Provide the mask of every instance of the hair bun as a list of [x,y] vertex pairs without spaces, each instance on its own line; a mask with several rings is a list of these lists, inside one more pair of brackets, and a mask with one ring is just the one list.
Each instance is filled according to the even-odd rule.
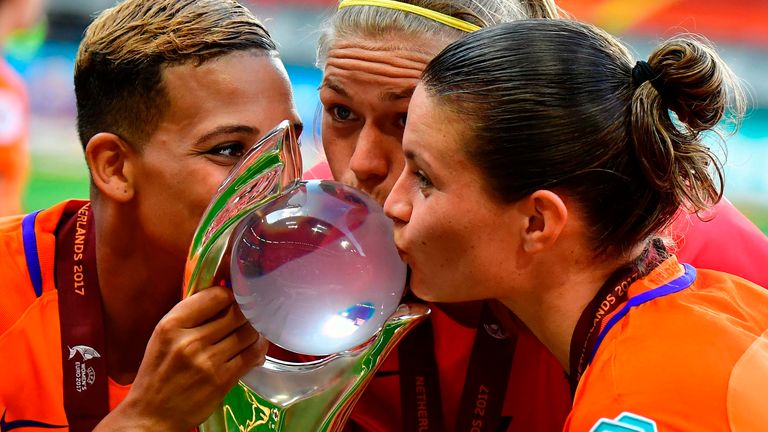
[[734,74],[720,58],[708,41],[690,36],[682,36],[663,43],[650,55],[648,63],[654,72],[658,73],[658,79],[663,87],[663,99],[668,104],[668,108],[675,112],[679,120],[692,130],[697,132],[714,128],[726,113],[731,97],[736,104],[735,109],[737,114],[743,113],[743,95]]

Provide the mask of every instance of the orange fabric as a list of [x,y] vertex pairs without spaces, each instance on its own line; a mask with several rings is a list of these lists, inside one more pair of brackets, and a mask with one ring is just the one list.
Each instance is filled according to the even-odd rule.
[[[55,425],[67,425],[63,401],[61,348],[58,306],[58,294],[54,285],[54,265],[55,243],[54,231],[65,206],[66,202],[39,213],[36,218],[35,229],[43,282],[43,295],[37,298],[30,280],[24,253],[20,216],[0,218],[0,274],[3,280],[3,300],[0,304],[0,350],[3,354],[0,370],[0,415],[5,415],[4,421],[8,423],[18,420],[30,420]],[[121,386],[109,380],[110,409],[114,408],[125,396],[131,386]],[[24,430],[38,430],[33,427]]]
[[[738,394],[739,408],[748,403],[764,412],[768,409],[768,400],[762,385],[768,373],[768,350],[765,345],[765,333],[768,327],[768,293],[761,287],[738,277],[714,271],[698,270],[697,278],[691,286],[679,292],[657,298],[634,308],[611,329],[600,346],[592,363],[585,372],[576,391],[573,409],[567,421],[564,431],[587,431],[601,418],[614,418],[625,411],[656,421],[659,431],[729,430],[733,407],[728,402],[728,398]],[[631,298],[657,287],[673,279],[679,274],[677,260],[672,257],[647,277],[633,284],[628,291]],[[751,428],[733,430],[768,430],[768,417],[753,416]],[[732,379],[732,375],[737,372],[743,376]]]
[[768,389],[768,369],[764,366],[768,355],[768,329],[755,341],[739,360],[734,367],[729,381],[727,401],[727,407],[731,430],[736,431],[753,431],[765,429],[765,425],[768,425],[768,411],[765,399],[754,398],[750,389],[757,388]]
[[29,168],[28,132],[29,128],[29,111],[27,95],[25,85],[19,76],[4,60],[0,59],[0,216],[21,213],[21,199],[24,189]]
[[[716,206],[711,215],[715,218],[706,223],[694,216],[680,214],[670,229],[678,245],[677,253],[682,261],[696,266],[734,273],[768,286],[768,273],[764,270],[768,257],[768,238],[729,202],[725,200]],[[527,333],[520,335],[509,383],[503,414],[513,418],[508,431],[560,431],[570,408],[570,395],[562,367],[538,340]],[[447,427],[453,428],[474,338],[475,331],[462,326],[437,309],[432,316],[436,336],[435,347],[441,385],[443,408]],[[397,355],[395,350],[384,364],[381,371],[389,372],[375,378],[364,392],[351,417],[360,430],[377,432],[401,430],[400,395]],[[322,178],[330,173],[327,162],[322,162],[306,171],[304,178]]]

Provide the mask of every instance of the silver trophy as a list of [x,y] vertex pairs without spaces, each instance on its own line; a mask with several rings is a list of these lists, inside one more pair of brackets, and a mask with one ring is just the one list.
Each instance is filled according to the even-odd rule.
[[298,143],[288,122],[284,121],[269,133],[245,155],[224,182],[204,214],[192,242],[185,273],[185,296],[223,281],[229,281],[242,311],[256,329],[271,342],[289,351],[325,357],[308,361],[286,361],[268,356],[263,366],[252,370],[232,389],[210,417],[200,427],[201,432],[248,431],[340,431],[347,420],[357,399],[385,358],[406,333],[429,314],[429,309],[423,304],[399,304],[405,281],[405,266],[399,260],[392,241],[391,224],[375,201],[361,192],[334,181],[301,181],[302,163]]

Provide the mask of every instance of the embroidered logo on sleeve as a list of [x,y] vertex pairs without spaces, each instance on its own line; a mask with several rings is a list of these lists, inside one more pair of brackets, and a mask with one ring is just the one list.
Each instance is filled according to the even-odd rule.
[[596,422],[589,432],[658,432],[657,425],[653,420],[628,412],[623,412],[614,419],[610,419],[602,418]]

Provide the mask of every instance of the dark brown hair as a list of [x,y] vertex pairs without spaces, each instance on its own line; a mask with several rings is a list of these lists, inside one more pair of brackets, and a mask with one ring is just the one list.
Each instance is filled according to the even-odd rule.
[[191,63],[199,65],[210,59],[236,51],[257,50],[276,56],[276,48],[267,31],[248,9],[233,0],[128,0],[101,13],[88,28],[79,49],[75,66],[75,90],[77,102],[79,136],[84,149],[91,137],[100,132],[111,132],[117,134],[140,150],[144,141],[153,133],[168,103],[162,84],[162,67]]
[[714,204],[722,197],[722,168],[720,162],[700,138],[701,133],[715,128],[733,101],[733,113],[737,119],[743,112],[744,97],[733,75],[711,47],[692,37],[681,37],[660,44],[647,60],[663,96],[648,80],[636,86],[631,79],[634,63],[626,48],[613,37],[590,25],[566,20],[526,20],[480,30],[450,45],[428,65],[422,77],[425,90],[443,106],[468,120],[466,153],[487,176],[488,186],[495,195],[510,203],[541,189],[551,189],[575,199],[583,211],[598,253],[626,251],[662,230],[681,206],[696,212]]

